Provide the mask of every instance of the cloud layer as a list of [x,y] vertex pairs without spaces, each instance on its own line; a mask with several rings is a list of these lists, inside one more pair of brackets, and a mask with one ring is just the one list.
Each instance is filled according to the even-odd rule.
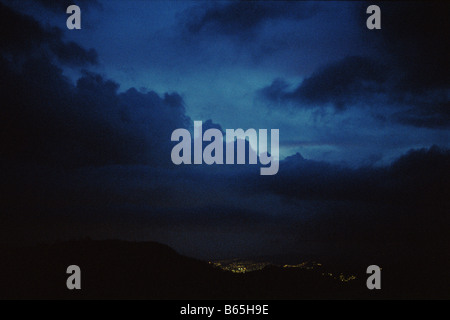
[[[219,96],[209,97],[238,123],[255,123],[253,119],[262,119],[271,126],[281,119],[292,125],[279,128],[287,143],[318,146],[298,137],[299,127],[310,122],[297,116],[297,111],[313,112],[330,107],[334,112],[329,122],[324,121],[324,130],[311,138],[353,153],[352,143],[357,143],[355,136],[371,121],[387,123],[382,132],[372,132],[375,144],[400,144],[404,150],[413,149],[391,163],[356,167],[304,158],[299,154],[289,156],[281,162],[279,173],[271,178],[258,175],[259,166],[175,166],[170,162],[171,134],[175,128],[190,128],[192,121],[187,111],[186,98],[208,88],[197,83],[196,90],[158,92],[151,89],[121,88],[119,82],[92,70],[100,65],[98,51],[67,40],[67,35],[59,28],[45,26],[32,17],[18,13],[1,4],[0,95],[3,103],[0,110],[2,193],[6,199],[0,206],[1,241],[20,242],[84,236],[159,240],[190,254],[211,256],[302,251],[307,243],[318,242],[331,246],[339,241],[345,248],[370,243],[380,249],[394,242],[429,247],[448,242],[450,155],[445,147],[417,148],[418,143],[401,141],[406,134],[414,137],[416,127],[436,128],[434,140],[449,126],[448,99],[448,79],[443,71],[448,65],[441,26],[448,23],[441,10],[429,7],[401,6],[399,12],[383,9],[383,32],[376,37],[381,45],[368,54],[351,55],[329,60],[297,82],[280,77],[258,92],[246,92],[246,96],[257,95],[279,107],[267,111],[255,102],[256,113],[244,113],[246,106],[225,108]],[[204,8],[195,7],[192,19],[184,23],[183,31],[206,41],[212,34],[235,38],[257,35],[267,23],[306,23],[322,11],[308,3],[283,4],[271,3],[233,2]],[[220,86],[220,91],[232,95],[235,88],[246,85],[240,77],[253,70],[248,66],[235,75],[237,61],[231,74],[236,86],[231,88]],[[363,113],[364,123],[351,127],[347,118],[340,122],[332,122],[338,118],[366,108],[374,112]],[[390,133],[388,125],[408,128],[405,135],[383,140]],[[206,116],[203,120],[204,128],[227,128],[219,120]],[[65,76],[63,70],[68,67],[75,68],[82,75],[74,81]],[[183,60],[191,61],[188,53],[175,46]],[[383,156],[369,146],[375,162]],[[405,17],[401,25],[391,14]],[[421,21],[427,21],[425,29],[419,28]],[[408,36],[411,29],[417,33],[417,37]],[[168,39],[154,45],[168,45]],[[179,70],[174,71],[175,77],[180,78]],[[198,77],[205,75],[199,67]],[[229,53],[233,56],[235,43]]]
[[[450,125],[449,108],[449,79],[446,75],[450,69],[447,57],[448,53],[448,20],[445,15],[449,5],[445,3],[417,3],[407,6],[387,2],[382,4],[383,19],[381,31],[375,34],[361,28],[361,39],[374,50],[368,56],[349,56],[329,63],[314,72],[293,89],[282,79],[277,79],[269,86],[262,89],[260,93],[270,101],[300,107],[310,107],[321,108],[331,104],[338,112],[351,107],[369,106],[383,104],[390,107],[389,118],[394,121],[417,127],[446,128]],[[364,4],[354,6],[362,22],[366,17],[363,9]]]

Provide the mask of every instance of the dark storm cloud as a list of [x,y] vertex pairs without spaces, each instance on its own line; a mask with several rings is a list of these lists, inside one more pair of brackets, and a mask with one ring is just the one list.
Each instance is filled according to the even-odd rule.
[[304,80],[294,91],[288,92],[288,84],[281,79],[276,79],[269,87],[262,89],[262,94],[266,97],[272,100],[276,100],[295,101],[301,104],[312,106],[322,105],[328,103],[332,103],[336,109],[342,110],[364,98],[367,99],[380,91],[387,77],[385,66],[368,58],[355,56],[345,58],[337,62],[332,63],[315,72],[309,77]]
[[[70,51],[75,56],[67,56],[64,46],[55,48],[51,46],[61,44],[60,34],[54,30],[48,31],[34,20],[2,7],[1,16],[7,19],[1,21],[16,21],[5,30],[13,30],[17,37],[12,36],[3,29],[2,38],[5,42],[0,49],[0,95],[2,99],[0,111],[0,165],[2,174],[1,193],[8,199],[1,204],[0,217],[2,224],[2,241],[23,241],[47,238],[50,231],[52,240],[59,237],[65,238],[82,234],[91,234],[90,229],[99,234],[105,225],[132,225],[143,217],[138,214],[173,199],[177,177],[159,172],[164,167],[170,166],[171,134],[174,129],[191,125],[189,119],[185,114],[183,99],[176,93],[167,93],[161,96],[153,91],[140,92],[133,88],[121,93],[117,92],[120,85],[93,72],[83,71],[75,85],[65,77],[56,60],[58,54],[66,59],[59,58],[59,64],[71,64],[85,53],[76,50],[76,44]],[[134,218],[123,213],[132,211]],[[35,222],[41,231],[35,231]]]
[[83,65],[88,63],[93,64],[98,64],[98,59],[97,52],[93,49],[86,50],[79,45],[74,42],[70,42],[54,41],[49,44],[49,46],[52,51],[58,58],[62,63],[70,65]]
[[279,174],[266,180],[265,188],[271,192],[288,197],[307,200],[330,200],[380,202],[398,202],[405,203],[417,201],[442,201],[446,199],[450,189],[450,151],[433,146],[429,149],[412,150],[395,161],[389,166],[381,167],[368,166],[355,169],[327,163],[307,160],[298,154],[287,158],[279,164],[281,169]]
[[392,118],[396,122],[417,127],[444,129],[450,127],[450,101],[446,98],[439,99],[435,98],[433,102],[424,103],[420,104],[411,102],[414,107],[404,111],[393,114]]
[[97,52],[93,49],[87,50],[73,42],[65,42],[63,39],[63,34],[62,30],[56,27],[44,27],[31,16],[24,15],[14,11],[4,4],[0,3],[0,37],[2,44],[2,52],[13,55],[16,59],[21,57],[25,54],[32,54],[42,56],[55,56],[61,63],[78,66],[89,64],[96,64],[98,61]]
[[[377,104],[383,104],[392,108],[391,120],[404,124],[420,127],[437,128],[449,127],[450,117],[448,109],[450,81],[449,73],[450,69],[448,54],[450,25],[446,14],[450,8],[448,3],[438,2],[424,2],[405,5],[401,3],[384,2],[380,4],[382,12],[382,30],[370,31],[362,27],[360,36],[364,43],[373,50],[370,56],[351,56],[328,64],[314,72],[293,89],[282,79],[276,79],[271,85],[261,89],[260,94],[271,102],[291,103],[300,107],[321,107],[325,105],[332,105],[338,110],[343,110],[351,106],[361,106]],[[363,26],[367,17],[365,10],[366,4],[355,4],[355,14]]]
[[316,14],[319,10],[319,4],[300,2],[279,2],[233,1],[224,5],[215,3],[215,4],[205,9],[203,5],[198,7],[192,8],[186,11],[186,21],[185,26],[188,31],[195,34],[203,31],[210,32],[219,33],[227,35],[240,35],[254,31],[267,21],[275,19],[293,19],[300,20],[309,18]]
[[411,107],[407,113],[397,114],[395,119],[401,122],[420,127],[438,128],[450,126],[449,98],[450,82],[450,62],[448,58],[450,44],[449,37],[450,23],[448,16],[450,6],[449,2],[438,2],[434,1],[413,3],[407,6],[394,3],[383,3],[383,21],[385,28],[381,34],[381,42],[392,56],[397,72],[398,81],[393,88],[394,92],[399,92],[403,102]]
[[62,65],[83,65],[97,62],[97,53],[92,49],[88,51],[73,42],[65,43],[62,39],[62,31],[56,28],[46,29],[31,17],[19,14],[7,7],[0,4],[1,37],[3,42],[0,52],[0,89],[2,104],[0,121],[2,129],[1,136],[3,158],[12,161],[34,163],[43,165],[73,167],[91,165],[154,163],[167,159],[166,155],[170,153],[170,134],[175,128],[188,126],[188,119],[184,113],[183,99],[176,93],[166,94],[162,97],[152,91],[143,94],[132,88],[123,93],[118,93],[118,84],[97,74],[85,71],[75,86],[70,82],[52,59],[58,60]]
[[[450,79],[448,75],[450,71],[450,63],[448,56],[450,22],[448,18],[448,13],[450,9],[450,3],[441,1],[424,1],[420,2],[412,2],[407,4],[391,2],[384,2],[380,4],[382,12],[382,30],[375,35],[380,38],[376,44],[379,50],[379,56],[381,60],[392,60],[397,70],[402,72],[398,74],[399,79],[398,88],[415,93],[423,92],[429,89],[448,88],[450,84]],[[370,33],[362,32],[362,37],[368,38]],[[364,22],[367,15],[359,17]],[[358,10],[360,15],[365,11]],[[382,54],[388,52],[388,57]]]
[[342,242],[371,241],[375,248],[378,243],[410,241],[410,245],[439,245],[439,241],[447,237],[441,226],[448,225],[450,205],[448,198],[450,191],[450,151],[434,146],[428,149],[412,150],[387,166],[379,167],[368,166],[354,169],[305,159],[299,154],[289,157],[280,163],[280,171],[278,175],[269,177],[264,181],[254,181],[254,190],[268,194],[276,194],[282,196],[288,204],[294,202],[299,210],[312,205],[312,214],[305,220],[291,221],[292,229],[296,232],[299,243],[306,241],[337,241]]
[[61,70],[45,59],[33,59],[24,63],[20,71],[11,70],[4,59],[1,63],[1,95],[3,100],[1,112],[2,140],[2,154],[18,161],[30,161],[44,164],[70,166],[142,163],[157,163],[170,154],[170,134],[175,128],[187,126],[187,118],[184,114],[184,108],[181,97],[176,94],[167,94],[161,98],[155,92],[140,93],[133,88],[122,94],[117,93],[118,85],[112,81],[103,79],[100,75],[86,72],[74,86],[63,76]]

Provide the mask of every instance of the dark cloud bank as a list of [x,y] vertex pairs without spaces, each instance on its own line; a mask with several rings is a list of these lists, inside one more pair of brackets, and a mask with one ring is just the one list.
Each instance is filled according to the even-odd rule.
[[185,17],[184,26],[188,32],[193,34],[206,33],[229,35],[248,35],[257,32],[267,21],[283,19],[302,20],[314,16],[320,9],[320,4],[308,2],[276,2],[272,1],[262,2],[240,1],[234,1],[226,4],[220,3],[214,3],[211,5],[200,5],[189,9],[184,13]]
[[282,105],[291,104],[298,107],[319,108],[330,105],[340,112],[352,107],[390,105],[392,111],[387,117],[394,122],[417,127],[440,128],[448,128],[450,124],[449,85],[449,76],[450,68],[448,56],[449,38],[448,39],[449,22],[447,15],[449,4],[445,2],[423,2],[403,4],[404,3],[382,2],[382,29],[375,33],[370,33],[363,27],[367,18],[364,8],[368,3],[362,3],[355,5],[361,26],[361,40],[373,51],[367,56],[351,56],[327,64],[304,79],[300,84],[293,88],[282,79],[277,79],[269,86],[261,90],[260,94],[268,100]]
[[63,41],[63,33],[61,29],[54,27],[44,27],[32,18],[27,16],[16,13],[7,6],[0,4],[1,9],[0,16],[0,37],[2,41],[2,50],[3,54],[17,61],[24,57],[24,55],[31,56],[35,54],[51,58],[55,57],[62,63],[74,66],[82,66],[86,64],[96,64],[98,60],[97,54],[94,49],[87,50],[73,42],[67,42]]
[[[351,168],[305,159],[297,154],[282,161],[278,175],[262,178],[253,167],[219,166],[174,166],[170,160],[170,135],[175,128],[188,128],[192,123],[185,113],[183,100],[178,93],[158,94],[152,91],[140,92],[134,88],[119,94],[117,83],[87,70],[75,85],[63,76],[61,68],[64,64],[81,64],[85,67],[96,62],[96,53],[72,43],[66,43],[58,29],[46,29],[31,18],[16,13],[2,5],[0,23],[15,22],[3,28],[0,67],[0,93],[2,100],[0,119],[2,202],[0,212],[2,242],[27,242],[84,236],[159,240],[168,243],[185,252],[202,257],[281,252],[300,252],[306,248],[311,251],[325,247],[328,251],[340,244],[340,250],[363,249],[370,245],[380,251],[387,246],[400,243],[417,248],[443,248],[449,243],[448,226],[450,183],[450,151],[435,146],[428,149],[412,150],[388,166]],[[325,67],[308,78],[294,91],[287,93],[281,81],[264,91],[269,97],[322,103],[332,100],[340,110],[366,95],[381,91],[390,74],[367,58],[351,57]],[[409,77],[397,80],[395,92],[412,92],[416,78]],[[425,115],[445,117],[445,112],[412,106],[410,117],[418,117],[419,112],[429,112]],[[434,82],[425,78],[430,88],[440,88],[447,84],[443,78]],[[203,24],[210,23],[210,16],[216,17],[220,14],[214,11],[203,18]],[[206,127],[221,127],[208,120]],[[423,53],[433,66],[433,56]],[[259,23],[257,14],[251,25]],[[4,32],[13,28],[14,35]],[[387,16],[384,25],[389,26]]]

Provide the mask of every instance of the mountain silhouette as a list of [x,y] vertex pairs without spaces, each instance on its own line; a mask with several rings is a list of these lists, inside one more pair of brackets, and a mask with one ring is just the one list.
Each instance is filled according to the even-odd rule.
[[[173,299],[182,300],[205,299],[346,299],[373,298],[385,298],[387,293],[392,295],[393,290],[373,292],[365,287],[366,274],[359,274],[354,281],[344,282],[328,276],[320,270],[296,268],[286,268],[270,265],[261,270],[238,274],[220,269],[207,262],[183,256],[166,245],[153,242],[131,242],[115,240],[94,241],[88,239],[25,247],[4,247],[0,249],[0,299]],[[66,286],[66,280],[70,275],[66,271],[69,265],[78,265],[81,270],[81,290],[69,290]],[[404,293],[399,290],[399,296]]]

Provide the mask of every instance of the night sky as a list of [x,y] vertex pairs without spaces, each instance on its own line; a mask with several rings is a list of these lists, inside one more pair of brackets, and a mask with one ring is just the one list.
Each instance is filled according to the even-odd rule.
[[[148,1],[24,1],[0,0],[0,115],[1,165],[0,242],[21,244],[87,237],[98,239],[154,240],[169,245],[184,254],[205,259],[298,252],[305,253],[360,250],[366,245],[381,248],[393,243],[425,247],[448,241],[450,202],[449,5],[444,2],[380,2],[382,30],[367,30],[366,25],[368,2]],[[173,165],[170,155],[175,143],[169,140],[174,129],[181,128],[192,130],[194,120],[203,121],[204,128],[280,129],[280,171],[274,176],[259,176],[260,165]],[[74,3],[82,8],[81,30],[66,29],[66,7]]]

